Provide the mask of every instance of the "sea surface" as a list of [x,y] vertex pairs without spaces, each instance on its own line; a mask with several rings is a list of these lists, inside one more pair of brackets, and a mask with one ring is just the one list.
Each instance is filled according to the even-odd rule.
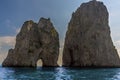
[[87,69],[75,68],[59,67],[54,68],[48,67],[50,68],[44,68],[40,67],[34,68],[6,68],[0,67],[0,80],[120,80],[120,68],[99,68],[93,69],[85,68]]

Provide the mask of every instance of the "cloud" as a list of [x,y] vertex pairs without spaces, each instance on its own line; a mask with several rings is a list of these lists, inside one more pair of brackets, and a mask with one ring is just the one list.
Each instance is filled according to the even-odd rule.
[[3,53],[5,54],[0,54],[0,63],[4,62],[3,61],[3,59],[4,61],[7,56],[7,53]]
[[120,49],[120,40],[118,41],[116,41],[115,44],[116,48]]
[[7,53],[8,49],[13,48],[15,44],[15,38],[16,40],[15,36],[2,36],[4,37],[0,37],[0,54],[2,54]]
[[120,57],[120,40],[119,40],[115,42],[114,43],[119,55]]
[[15,43],[15,38],[16,40],[15,36],[2,36],[4,37],[0,37],[0,48],[3,46],[5,45],[3,44],[7,44],[13,46]]
[[1,64],[6,57],[9,49],[14,47],[15,43],[15,38],[16,40],[15,36],[2,36],[4,37],[0,37],[0,62]]

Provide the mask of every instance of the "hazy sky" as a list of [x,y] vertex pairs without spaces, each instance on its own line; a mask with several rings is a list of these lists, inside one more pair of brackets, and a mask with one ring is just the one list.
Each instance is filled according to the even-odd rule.
[[[62,45],[64,38],[67,27],[68,22],[70,21],[71,15],[81,4],[81,3],[89,1],[90,0],[0,0],[0,63],[4,59],[6,54],[8,50],[8,49],[13,47],[15,43],[15,37],[16,35],[19,31],[23,23],[27,20],[33,20],[36,22],[38,22],[40,18],[40,17],[51,18],[52,21],[55,27],[59,33],[60,37],[60,41]],[[101,0],[99,1],[103,1],[106,6],[107,6],[110,16],[109,20],[111,31],[111,35],[115,45],[118,50],[120,50],[120,19],[120,0]]]

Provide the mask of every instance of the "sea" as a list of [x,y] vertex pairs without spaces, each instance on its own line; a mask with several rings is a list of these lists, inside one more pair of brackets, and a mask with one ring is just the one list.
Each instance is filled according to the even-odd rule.
[[56,68],[49,67],[45,67],[29,68],[16,68],[4,67],[0,67],[0,80],[120,80],[120,68],[76,68],[60,67],[54,67]]

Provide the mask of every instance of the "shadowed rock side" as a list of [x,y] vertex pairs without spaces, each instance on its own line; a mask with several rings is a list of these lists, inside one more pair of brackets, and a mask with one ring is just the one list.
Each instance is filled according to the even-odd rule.
[[64,48],[63,53],[63,66],[68,66],[85,67],[120,67],[120,60],[117,52],[114,46],[110,36],[110,29],[108,23],[108,12],[105,6],[102,2],[99,2],[94,0],[87,3],[83,3],[76,11],[76,12],[72,14],[72,17],[68,26],[68,29],[66,35]]
[[32,21],[26,21],[23,25],[20,32],[19,33],[16,38],[16,44],[14,49],[10,49],[8,53],[8,56],[7,57],[2,64],[2,66],[13,67],[33,67],[37,66],[37,62],[40,58],[42,60],[43,66],[58,66],[57,63],[58,58],[59,54],[59,36],[57,32],[53,26],[53,25],[50,20],[50,19],[41,18],[38,24],[37,24]]

